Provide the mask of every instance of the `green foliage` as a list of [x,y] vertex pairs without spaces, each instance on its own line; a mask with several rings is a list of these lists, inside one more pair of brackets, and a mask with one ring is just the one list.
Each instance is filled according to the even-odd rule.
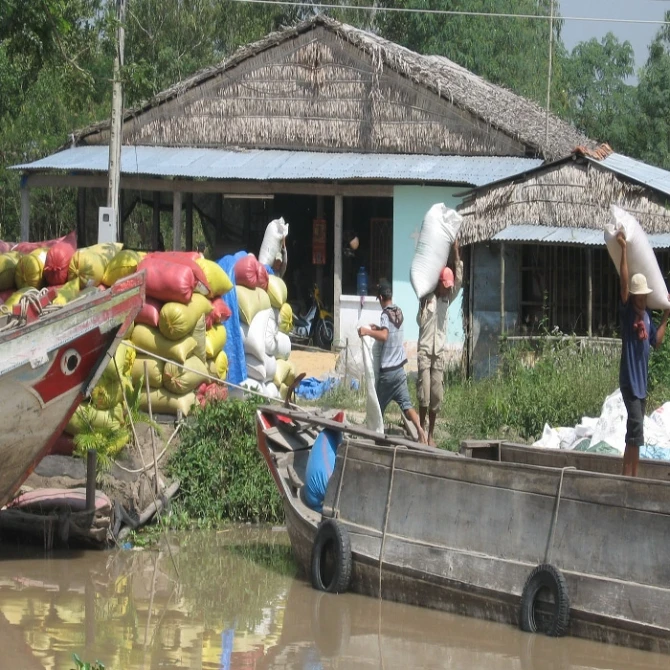
[[101,662],[96,660],[93,664],[89,662],[85,662],[81,660],[77,653],[73,654],[73,659],[76,667],[72,670],[105,670],[105,666]]
[[197,408],[182,430],[179,448],[168,463],[168,473],[182,482],[179,497],[175,505],[175,514],[185,513],[189,518],[215,522],[223,520],[265,522],[274,522],[282,519],[281,502],[276,487],[256,445],[255,414],[256,404],[252,401],[235,401],[210,402],[203,408]]
[[[661,404],[667,399],[670,386],[670,333],[666,333],[661,347],[657,350],[652,350],[649,358],[648,388],[649,396],[648,405],[654,405]],[[654,321],[658,324],[658,318]]]
[[619,358],[610,353],[584,350],[570,337],[552,344],[542,343],[535,350],[520,347],[507,350],[502,355],[498,373],[492,377],[448,387],[442,415],[446,422],[450,437],[446,446],[456,450],[462,439],[520,439],[524,441],[533,441],[541,436],[545,422],[554,427],[577,425],[583,416],[599,416],[603,400],[617,387]]

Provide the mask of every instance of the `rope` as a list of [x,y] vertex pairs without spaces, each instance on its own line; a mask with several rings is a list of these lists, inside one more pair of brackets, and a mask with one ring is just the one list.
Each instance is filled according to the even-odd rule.
[[384,521],[379,559],[379,599],[382,600],[382,566],[387,530],[388,519],[390,514],[390,507],[393,487],[396,457],[398,449],[405,448],[398,445],[394,447],[390,481],[386,504],[384,517]]
[[0,327],[0,332],[16,328],[26,324],[28,317],[28,310],[31,305],[34,309],[38,318],[44,314],[50,313],[61,309],[61,305],[48,304],[44,308],[41,303],[41,298],[48,293],[48,287],[40,290],[33,288],[29,288],[21,297],[16,306],[19,307],[19,314],[14,313],[14,306],[10,307],[6,305],[0,306],[0,315],[6,316],[9,322]]
[[[139,469],[129,469],[123,466],[118,462],[114,460],[114,464],[119,468],[124,471],[131,474],[141,474],[155,466],[153,464],[149,464],[149,465]],[[156,463],[161,460],[167,451],[171,442],[181,428],[183,424],[179,423],[166,443],[165,447],[162,452],[158,455],[156,459]]]
[[561,469],[559,484],[556,497],[554,510],[544,558],[544,563],[548,563],[553,545],[556,523],[557,522],[562,490],[564,475],[567,470],[576,470],[576,466],[567,466]]

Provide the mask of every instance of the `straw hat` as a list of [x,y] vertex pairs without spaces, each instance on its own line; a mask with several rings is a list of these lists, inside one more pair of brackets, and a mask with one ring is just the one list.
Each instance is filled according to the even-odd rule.
[[654,292],[648,287],[646,277],[640,273],[636,273],[631,277],[629,290],[630,294],[635,295],[646,295]]

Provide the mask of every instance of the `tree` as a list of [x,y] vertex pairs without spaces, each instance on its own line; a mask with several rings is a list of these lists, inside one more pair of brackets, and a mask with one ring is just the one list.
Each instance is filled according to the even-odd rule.
[[[663,25],[651,45],[647,62],[640,72],[637,96],[640,112],[640,116],[635,125],[635,139],[639,155],[642,160],[666,169],[670,169],[670,127],[667,122],[670,117],[670,26]],[[670,21],[670,12],[666,12],[664,21]]]
[[635,86],[626,83],[626,79],[634,75],[634,51],[628,40],[622,43],[610,32],[599,42],[595,39],[580,43],[575,47],[566,63],[565,70],[571,111],[570,115],[576,126],[592,139],[608,142],[616,150],[629,154],[635,149],[632,134],[637,105]]

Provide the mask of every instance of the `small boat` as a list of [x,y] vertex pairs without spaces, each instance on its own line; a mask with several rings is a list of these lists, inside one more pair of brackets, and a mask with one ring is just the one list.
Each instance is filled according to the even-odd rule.
[[[592,454],[573,454],[574,463],[557,466],[529,462],[541,454],[501,448],[501,443],[466,445],[465,454],[455,454],[332,420],[332,415],[278,407],[262,407],[257,410],[257,442],[283,499],[286,524],[295,557],[315,588],[330,592],[353,591],[358,593],[515,625],[528,632],[544,632],[552,636],[568,635],[670,654],[670,485],[661,466],[644,469],[649,479],[625,477],[612,473],[613,458]],[[325,428],[343,433],[320,513],[307,506],[304,495],[307,464],[315,441]]]
[[55,306],[50,301],[54,296],[48,292],[30,294],[12,312],[0,317],[0,395],[3,419],[0,437],[0,508],[7,504],[36,465],[56,441],[82,399],[89,394],[144,302],[144,275],[139,273],[125,278],[106,290],[85,289],[80,297],[62,306]]

